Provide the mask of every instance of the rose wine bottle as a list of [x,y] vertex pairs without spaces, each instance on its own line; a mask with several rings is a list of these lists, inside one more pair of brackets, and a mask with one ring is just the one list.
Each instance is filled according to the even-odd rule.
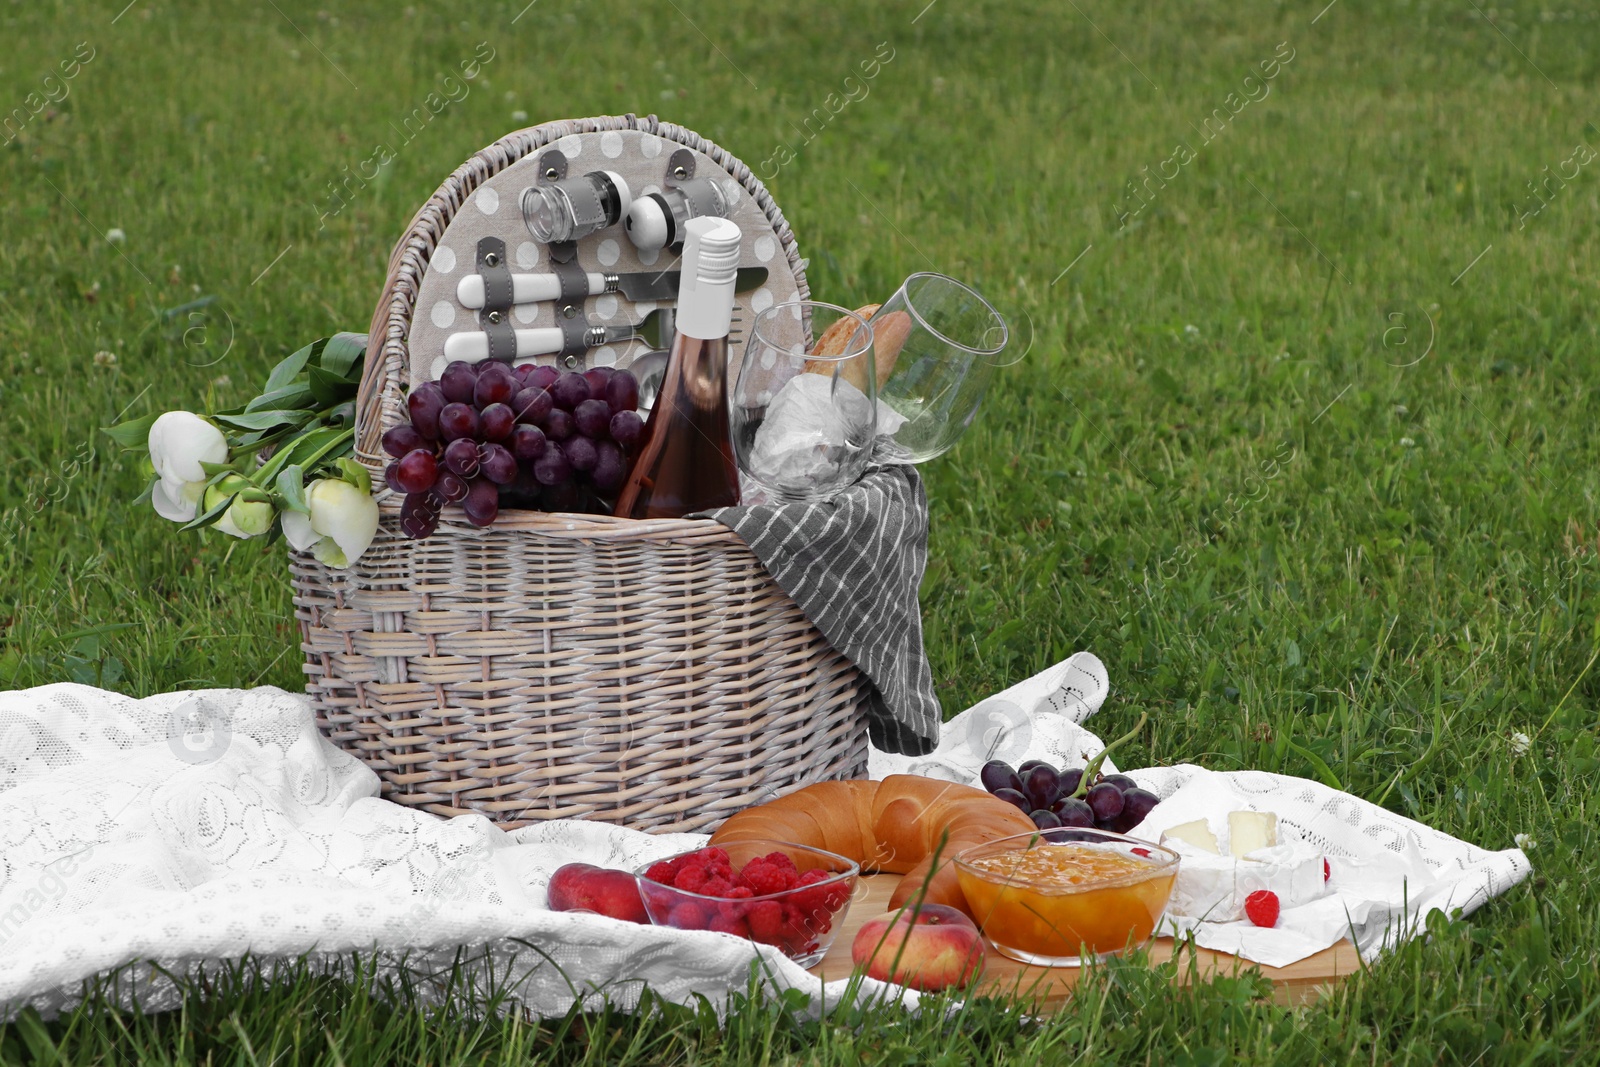
[[675,319],[676,331],[662,383],[644,430],[644,442],[617,497],[614,516],[634,519],[678,517],[701,510],[737,504],[739,499],[738,477],[731,440],[727,398],[728,341],[741,239],[741,229],[730,220],[706,216],[686,222],[679,293]]

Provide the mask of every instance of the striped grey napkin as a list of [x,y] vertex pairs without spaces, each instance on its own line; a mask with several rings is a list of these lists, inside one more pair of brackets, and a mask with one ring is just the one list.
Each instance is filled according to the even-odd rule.
[[924,648],[918,594],[927,556],[928,510],[922,482],[913,465],[873,467],[857,484],[825,503],[761,504],[723,508],[704,513],[732,529],[748,544],[779,585],[793,599],[837,650],[852,660],[869,679],[868,724],[870,743],[883,751],[904,755],[924,755],[933,749],[941,732],[941,713]]

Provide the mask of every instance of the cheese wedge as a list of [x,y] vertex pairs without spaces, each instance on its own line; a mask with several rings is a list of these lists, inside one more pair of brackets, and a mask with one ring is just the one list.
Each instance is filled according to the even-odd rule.
[[1275,847],[1278,843],[1278,821],[1275,812],[1235,811],[1228,814],[1229,834],[1229,850],[1232,856],[1241,859],[1256,851]]
[[1314,901],[1328,892],[1322,878],[1322,852],[1306,842],[1294,842],[1259,850],[1243,858],[1210,854],[1182,840],[1169,845],[1181,855],[1179,869],[1167,910],[1172,915],[1211,922],[1229,922],[1245,919],[1244,902],[1256,890],[1270,890],[1277,895],[1284,911]]
[[1221,855],[1217,837],[1211,830],[1206,820],[1201,819],[1171,827],[1162,833],[1158,843],[1164,845],[1173,840],[1183,841],[1196,848],[1214,855]]

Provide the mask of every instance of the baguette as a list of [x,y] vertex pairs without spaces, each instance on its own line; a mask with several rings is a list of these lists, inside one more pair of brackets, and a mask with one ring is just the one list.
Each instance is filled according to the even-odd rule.
[[1034,831],[1034,822],[1013,805],[979,789],[914,775],[892,775],[881,781],[822,782],[733,815],[712,835],[710,845],[719,846],[749,840],[769,839],[811,846],[839,854],[860,863],[863,871],[903,874],[889,903],[894,909],[920,896],[926,883],[925,902],[949,905],[972,915],[950,860],[961,851],[999,838]]
[[[882,305],[870,304],[857,309],[856,314],[872,323],[874,331],[874,356],[877,387],[881,389],[892,373],[900,353],[910,333],[911,318],[905,311],[893,312],[874,322],[874,316]],[[816,341],[811,351],[814,356],[836,357],[843,354],[853,333],[853,319],[841,318],[833,323]],[[835,364],[829,360],[813,359],[806,363],[805,372],[832,375]],[[841,372],[847,381],[864,391],[865,382],[864,373],[857,367],[849,366]]]

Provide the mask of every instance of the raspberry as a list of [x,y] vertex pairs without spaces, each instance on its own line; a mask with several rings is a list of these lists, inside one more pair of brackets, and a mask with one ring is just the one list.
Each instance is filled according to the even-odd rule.
[[674,928],[686,930],[706,930],[711,917],[707,910],[699,903],[694,901],[684,901],[673,906],[668,918],[668,925]]
[[646,879],[668,886],[673,886],[677,871],[670,862],[662,861],[654,864],[648,868],[645,875]]
[[779,851],[774,851],[762,857],[760,861],[768,863],[774,866],[796,872],[795,864],[788,855]]
[[709,847],[701,850],[696,854],[705,866],[730,866],[731,861],[727,852],[719,847]]
[[748,886],[740,885],[735,885],[726,894],[727,898],[736,900],[741,899],[749,899],[754,895],[752,891]]
[[1249,894],[1245,902],[1245,911],[1247,916],[1255,926],[1271,928],[1276,925],[1280,912],[1280,902],[1276,894],[1267,890],[1259,890]]
[[699,891],[702,895],[726,898],[734,886],[725,878],[714,874],[712,877],[708,878]]
[[718,932],[728,933],[748,940],[752,935],[749,925],[743,917],[729,914],[720,914],[711,920],[708,929]]
[[809,932],[808,916],[795,902],[786,901],[781,904],[784,926],[791,934],[803,936]]
[[814,915],[827,913],[830,909],[828,903],[829,892],[825,889],[810,888],[820,882],[827,880],[828,876],[824,871],[813,869],[799,876],[792,898],[793,903],[803,912]]
[[738,876],[738,882],[750,888],[753,894],[760,896],[783,892],[789,888],[791,883],[785,872],[763,861],[758,860],[747,864]]
[[752,905],[746,917],[752,938],[765,944],[778,944],[783,938],[783,909],[777,901],[761,901]]
[[697,893],[701,892],[704,886],[711,876],[703,866],[689,866],[677,873],[675,887],[688,892]]
[[1326,883],[1331,877],[1331,867],[1327,858],[1325,856],[1324,861],[1324,879]]

